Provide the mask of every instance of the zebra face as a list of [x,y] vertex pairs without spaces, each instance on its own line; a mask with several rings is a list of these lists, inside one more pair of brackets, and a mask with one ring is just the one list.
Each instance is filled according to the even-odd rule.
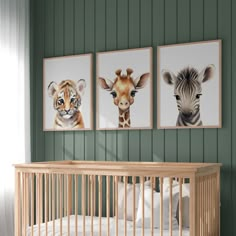
[[194,68],[187,67],[183,69],[176,75],[172,72],[167,70],[163,70],[162,73],[164,81],[169,85],[174,85],[174,96],[177,104],[177,108],[181,116],[186,120],[199,116],[200,118],[200,98],[202,94],[202,84],[212,78],[214,73],[215,68],[214,65],[209,65],[200,72],[200,73]]
[[201,84],[197,81],[194,80],[190,81],[186,80],[181,80],[177,79],[174,91],[174,96],[176,100],[178,110],[186,119],[190,118],[199,112],[200,106],[200,97],[202,94]]

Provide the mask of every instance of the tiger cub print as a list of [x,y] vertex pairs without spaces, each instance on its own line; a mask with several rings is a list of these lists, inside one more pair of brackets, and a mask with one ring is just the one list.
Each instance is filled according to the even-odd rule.
[[84,123],[82,114],[79,109],[81,105],[81,97],[83,96],[86,85],[85,80],[82,79],[76,82],[69,80],[63,80],[58,84],[53,81],[48,85],[48,93],[53,99],[53,107],[57,112],[54,121],[54,128],[57,129],[66,129],[64,128],[75,129],[84,128]]

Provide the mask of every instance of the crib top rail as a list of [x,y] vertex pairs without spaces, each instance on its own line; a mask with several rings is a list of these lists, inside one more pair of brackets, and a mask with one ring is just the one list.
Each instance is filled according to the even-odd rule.
[[163,162],[123,162],[101,161],[56,161],[52,162],[37,162],[26,164],[15,164],[14,166],[17,172],[36,173],[78,174],[94,175],[127,176],[170,176],[189,177],[193,175],[204,175],[219,171],[221,163],[201,163]]

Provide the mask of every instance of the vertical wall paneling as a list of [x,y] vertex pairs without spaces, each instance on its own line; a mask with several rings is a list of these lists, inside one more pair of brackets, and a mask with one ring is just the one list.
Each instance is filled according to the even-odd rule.
[[[117,17],[116,0],[106,0],[106,48],[104,48],[108,51],[111,51],[116,49],[117,45]],[[117,132],[114,130],[110,130],[112,131],[106,132],[106,159],[110,161],[115,161],[117,157],[117,152],[116,154],[117,148]]]
[[165,130],[158,130],[156,129],[157,119],[157,107],[154,107],[158,104],[157,101],[157,58],[156,47],[162,45],[164,45],[165,27],[165,0],[161,0],[157,1],[153,1],[153,21],[152,25],[153,45],[154,46],[153,51],[153,60],[154,58],[153,65],[153,81],[154,93],[153,100],[154,98],[153,104],[154,106],[153,112],[154,120],[153,118],[154,123],[153,136],[153,161],[164,161],[165,153]]
[[[141,0],[140,11],[140,47],[144,47],[152,45],[152,0]],[[142,162],[143,161],[152,161],[152,130],[145,130],[140,133],[141,137],[140,138],[141,153],[140,153]]]
[[[231,102],[232,108],[232,141],[231,139],[232,145],[232,166],[231,168],[232,174],[231,178],[232,182],[231,184],[232,194],[231,200],[232,198],[232,212],[233,210],[232,218],[235,219],[236,215],[236,203],[234,199],[235,199],[236,195],[236,187],[235,189],[236,183],[236,160],[235,156],[236,152],[236,144],[235,146],[236,140],[236,122],[235,124],[236,118],[236,108],[235,104],[236,98],[236,93],[234,92],[233,92],[236,87],[236,48],[233,42],[236,42],[236,14],[232,14],[233,12],[235,13],[236,11],[236,1],[232,1],[231,16],[231,25],[232,34],[231,43],[232,56],[231,58],[232,80],[231,90],[232,90],[232,104]],[[232,235],[236,235],[236,224],[233,224]]]
[[[135,48],[139,48],[140,46],[140,27],[138,23],[139,21],[140,23],[140,3],[135,0],[129,0],[129,43],[129,47]],[[130,161],[139,161],[140,159],[140,131],[136,130],[130,130],[129,133],[129,151],[128,155]]]
[[[128,24],[128,12],[129,14],[128,1],[126,0],[117,0],[117,49],[127,49],[129,45],[128,44],[128,38],[129,34],[128,33],[129,29]],[[117,131],[117,160],[120,161],[124,161],[128,160],[128,151],[129,141],[128,137],[129,131],[125,130],[123,131],[118,130],[120,131]]]
[[[223,39],[222,66],[223,75],[222,94],[223,92],[222,101],[223,128],[218,130],[218,161],[223,163],[221,183],[221,201],[225,204],[221,204],[221,215],[226,216],[230,212],[232,208],[231,201],[231,174],[232,142],[231,138],[232,132],[232,121],[231,112],[232,104],[231,106],[232,98],[231,90],[232,86],[231,60],[232,52],[231,45],[232,41],[231,36],[231,0],[218,0],[218,36]],[[223,235],[232,235],[232,228],[233,223],[232,221],[232,217],[224,217],[220,220],[224,226],[224,232],[222,228],[221,233]]]
[[[210,0],[204,2],[204,40],[210,40],[215,39],[218,37],[217,32],[217,0]],[[205,129],[204,132],[204,162],[217,162],[217,137],[218,133],[217,129]]]
[[[190,41],[202,41],[204,37],[204,32],[203,27],[204,21],[203,0],[195,1],[196,0],[191,0],[190,3],[190,10],[191,20],[190,18],[191,26],[190,24],[191,30]],[[204,160],[204,130],[202,129],[192,129],[191,131],[190,144],[191,153],[190,157],[192,162],[203,162]]]
[[[106,4],[105,0],[99,0],[101,1],[96,1],[96,12],[95,17],[96,15],[95,24],[95,36],[96,40],[95,45],[95,50],[99,52],[107,50],[106,49]],[[106,131],[96,131],[96,160],[106,160]],[[96,91],[96,87],[95,86],[94,91]],[[96,70],[96,67],[94,67],[94,70]]]
[[[177,3],[178,4],[177,9],[177,43],[182,42],[180,43],[189,42],[190,38],[190,13],[189,9],[190,5],[190,1],[188,0],[178,0]],[[177,131],[178,149],[177,147],[178,153],[178,159],[182,161],[188,162],[190,159],[190,129],[185,129],[187,130],[179,130]]]
[[[84,0],[76,0],[78,1],[74,1],[74,53],[76,54],[80,54],[84,53],[85,49],[85,44],[84,37],[85,33],[84,19],[85,15],[84,8],[85,7]],[[81,131],[79,132],[74,132],[74,144],[75,142],[74,150],[75,154],[74,158],[79,160],[84,159],[85,153],[85,131]]]
[[30,133],[31,137],[35,137],[35,138],[31,138],[31,156],[32,161],[36,158],[36,131],[35,122],[33,122],[36,118],[36,111],[35,107],[36,101],[36,83],[35,79],[31,79],[35,77],[34,68],[34,66],[36,63],[37,58],[34,56],[37,55],[37,54],[35,50],[36,49],[35,44],[36,43],[34,31],[34,26],[36,26],[36,22],[35,18],[36,14],[36,6],[35,8],[36,2],[34,2],[36,1],[30,2],[30,79],[30,96],[31,100],[30,105],[30,117],[31,121],[30,128]]
[[[64,54],[67,55],[73,55],[74,53],[74,10],[73,12],[74,6],[74,0],[68,0],[64,1]],[[69,160],[74,159],[74,132],[72,131],[66,131],[68,132],[63,132],[64,134],[64,158],[65,160]]]
[[[95,1],[91,0],[86,0],[85,3],[85,49],[85,53],[87,53],[94,52],[95,40],[95,15]],[[95,131],[88,131],[86,132],[85,133],[85,159],[88,160],[94,160],[96,155],[95,148],[95,140],[96,136],[95,135]]]
[[[54,2],[53,0],[49,0],[48,3],[47,7],[45,11],[45,18],[44,25],[45,29],[44,40],[44,57],[50,57],[53,55],[54,51],[54,40],[53,42],[54,36],[53,32],[54,24]],[[45,154],[45,159],[50,160],[54,160],[54,132],[45,132],[45,139],[44,137],[45,145],[45,150],[44,148]],[[51,101],[51,106],[53,106],[53,101]]]
[[[236,39],[236,27],[235,22],[236,2],[231,0],[83,0],[36,0],[30,2],[31,12],[31,39],[30,44],[31,52],[31,109],[32,161],[41,161],[70,159],[83,160],[156,161],[207,162],[223,162],[221,177],[221,235],[236,235],[236,226],[232,221],[236,216],[236,205],[234,200],[236,196],[235,180],[236,176],[236,148],[235,144],[236,138],[236,110],[235,106],[236,98],[235,90],[236,86],[236,49],[235,45]],[[69,55],[85,53],[93,53],[94,57],[93,63],[96,63],[95,52],[142,47],[153,46],[153,112],[154,130],[96,131],[79,131],[69,132],[65,131],[49,132],[43,132],[43,58],[48,57]],[[156,47],[160,45],[216,39],[222,39],[222,101],[223,127],[219,129],[156,130],[157,114],[157,64]],[[96,65],[93,64],[93,85],[94,97],[96,94]],[[82,184],[79,178],[78,185]],[[103,190],[107,187],[104,183]],[[107,210],[103,207],[103,213]],[[94,104],[94,113],[96,108]]]
[[[54,3],[54,7],[54,52],[54,56],[63,56],[64,54],[64,6],[64,1],[62,0],[57,0],[55,5]],[[55,160],[63,160],[64,158],[64,132],[60,131],[58,131],[54,133],[55,139],[55,144],[54,142],[55,149],[54,154],[55,152]]]
[[35,46],[34,51],[37,56],[35,60],[35,69],[33,75],[34,82],[36,88],[35,95],[36,102],[35,107],[37,107],[37,109],[35,109],[35,118],[34,122],[35,128],[35,155],[34,160],[36,161],[40,161],[44,160],[44,137],[43,126],[42,115],[43,105],[42,98],[43,91],[42,89],[43,85],[42,80],[43,74],[42,67],[43,69],[42,59],[43,61],[44,43],[44,1],[37,1],[34,5],[37,10],[35,14],[35,26],[37,29],[37,31],[35,31]]
[[[177,35],[177,16],[176,12],[177,4],[177,0],[165,0],[165,44],[172,44],[176,43]],[[165,161],[177,161],[177,156],[178,152],[177,151],[177,142],[178,137],[177,134],[177,130],[172,129],[174,130],[166,130],[165,133]]]

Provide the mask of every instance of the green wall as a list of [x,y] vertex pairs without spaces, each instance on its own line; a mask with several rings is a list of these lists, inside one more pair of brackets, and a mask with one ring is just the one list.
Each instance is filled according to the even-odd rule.
[[[236,14],[236,1],[230,0],[81,0],[31,0],[31,99],[32,161],[59,160],[88,160],[171,161],[194,162],[223,162],[221,184],[221,231],[223,236],[231,236],[236,235],[236,225],[233,221],[236,217],[236,156],[236,127],[235,123],[236,117]],[[43,116],[42,111],[42,58],[48,57],[122,49],[150,46],[154,49],[153,59],[154,65],[154,123],[156,128],[156,65],[157,61],[156,54],[156,47],[160,45],[214,39],[223,39],[223,53],[222,58],[223,66],[222,85],[223,129],[167,130],[162,130],[124,131],[43,132],[42,121]],[[94,85],[95,83],[95,66],[94,68]]]

